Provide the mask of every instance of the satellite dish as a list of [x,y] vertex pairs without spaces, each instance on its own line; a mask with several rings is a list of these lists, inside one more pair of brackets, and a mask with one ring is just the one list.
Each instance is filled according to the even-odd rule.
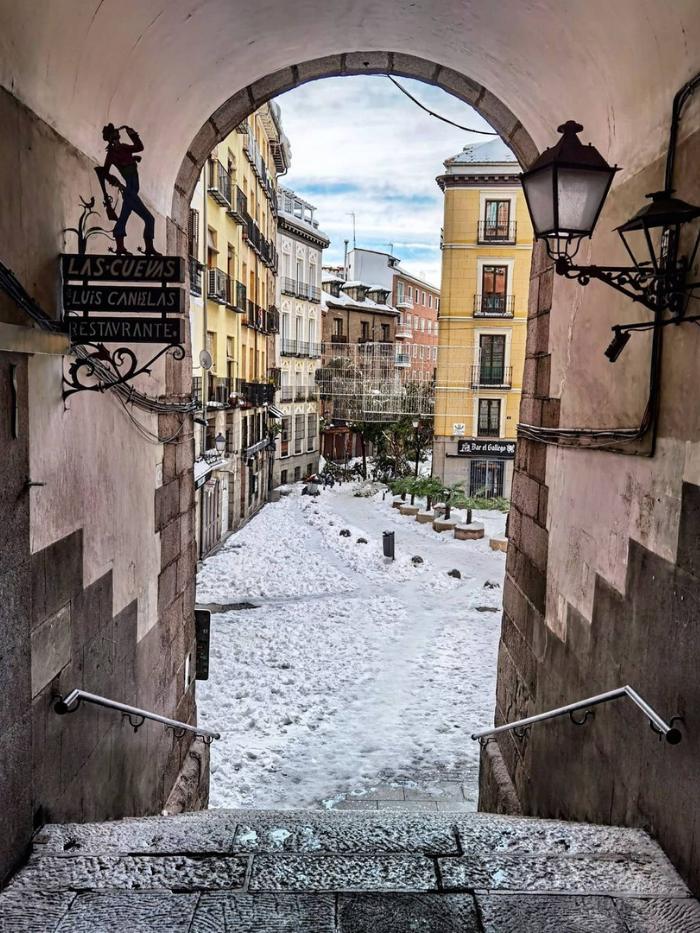
[[200,352],[199,359],[200,364],[202,368],[208,371],[212,368],[213,364],[213,360],[211,355],[208,350],[205,349]]

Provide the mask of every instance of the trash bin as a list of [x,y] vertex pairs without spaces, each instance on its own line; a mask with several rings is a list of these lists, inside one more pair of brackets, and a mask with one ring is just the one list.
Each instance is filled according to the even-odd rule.
[[383,533],[383,552],[384,556],[395,560],[395,531],[388,531]]

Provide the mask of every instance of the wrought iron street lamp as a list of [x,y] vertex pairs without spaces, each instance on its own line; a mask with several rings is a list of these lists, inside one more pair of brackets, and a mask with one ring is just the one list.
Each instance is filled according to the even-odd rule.
[[218,454],[223,456],[226,449],[226,439],[224,435],[220,432],[215,439],[215,444],[216,450]]
[[[577,136],[584,127],[572,120],[558,128],[562,138],[538,158],[531,168],[520,176],[536,239],[543,239],[558,274],[587,286],[592,278],[601,281],[655,312],[655,322],[614,326],[614,339],[605,354],[612,361],[616,360],[629,338],[629,331],[699,319],[683,317],[691,294],[700,284],[687,282],[687,272],[693,266],[700,242],[699,228],[688,259],[679,256],[679,245],[682,226],[700,217],[700,208],[673,197],[671,182],[677,120],[674,112],[665,189],[647,196],[652,201],[616,229],[632,262],[631,266],[576,265],[573,261],[583,239],[592,235],[618,167],[609,165],[593,145],[584,145]],[[662,319],[667,310],[673,317]]]

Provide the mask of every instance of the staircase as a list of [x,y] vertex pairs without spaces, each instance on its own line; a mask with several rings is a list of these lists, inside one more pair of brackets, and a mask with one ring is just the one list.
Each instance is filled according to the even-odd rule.
[[651,933],[690,933],[700,930],[700,908],[658,845],[642,830],[470,813],[409,814],[405,812],[239,811],[215,810],[176,816],[139,818],[100,824],[46,826],[36,834],[30,859],[0,896],[0,933],[289,933]]

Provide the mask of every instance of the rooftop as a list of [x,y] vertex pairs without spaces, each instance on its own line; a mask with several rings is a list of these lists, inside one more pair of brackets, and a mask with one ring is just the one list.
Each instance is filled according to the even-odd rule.
[[516,157],[499,136],[487,142],[465,146],[461,153],[445,160],[445,166],[471,164],[481,165],[488,164],[518,164]]

